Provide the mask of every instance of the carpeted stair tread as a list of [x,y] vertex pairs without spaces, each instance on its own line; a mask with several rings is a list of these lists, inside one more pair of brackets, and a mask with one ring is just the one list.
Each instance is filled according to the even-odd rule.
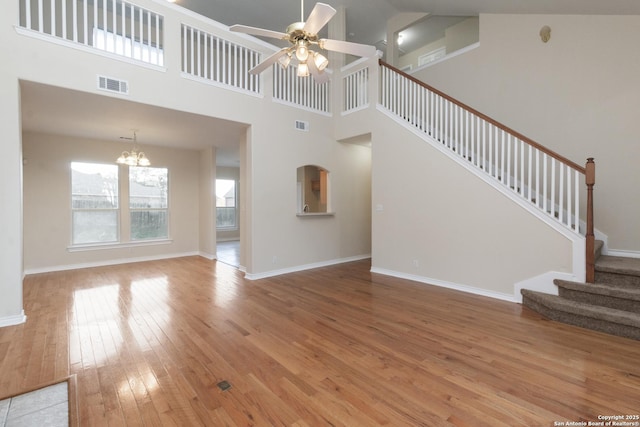
[[599,257],[595,264],[596,271],[619,274],[621,274],[640,277],[640,259],[635,258],[608,256],[604,255]]
[[615,324],[624,325],[634,328],[640,329],[640,314],[631,312],[592,305],[573,301],[557,296],[529,290],[524,289],[520,290],[524,298],[526,298],[553,311],[560,312],[569,313],[575,316],[600,320]]
[[626,299],[640,302],[640,289],[635,289],[620,287],[616,287],[615,285],[598,283],[588,284],[563,280],[555,278],[554,283],[559,287],[575,291],[593,294]]

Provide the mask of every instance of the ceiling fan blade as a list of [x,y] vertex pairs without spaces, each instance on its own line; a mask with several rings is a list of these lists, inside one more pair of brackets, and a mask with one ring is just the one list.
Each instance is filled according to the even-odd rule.
[[290,48],[283,48],[270,56],[249,71],[249,73],[254,74],[258,74],[264,71],[272,65],[277,62],[280,57],[286,55]]
[[329,80],[330,76],[325,70],[319,70],[316,65],[315,61],[311,57],[307,62],[308,67],[311,75],[314,79],[317,84],[322,84]]
[[317,42],[322,49],[364,57],[370,57],[376,55],[376,49],[374,46],[355,43],[343,41],[328,39],[321,39]]
[[230,31],[243,33],[252,35],[286,40],[289,36],[285,33],[268,30],[265,29],[236,24],[228,28]]
[[310,34],[314,35],[318,33],[329,21],[336,13],[336,9],[329,5],[322,3],[316,3],[316,4],[307,19],[303,28],[304,31]]

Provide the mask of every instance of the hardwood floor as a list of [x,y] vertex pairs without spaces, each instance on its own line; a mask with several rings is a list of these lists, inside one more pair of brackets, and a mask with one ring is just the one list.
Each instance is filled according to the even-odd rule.
[[[339,426],[553,426],[555,422],[598,421],[599,416],[640,414],[640,342],[607,335],[549,321],[518,305],[369,273],[368,260],[256,281],[245,281],[238,269],[197,257],[152,262],[27,276],[23,287],[27,324],[0,329],[0,395],[6,395],[76,374],[79,425]],[[216,385],[226,379],[232,387],[224,392]]]

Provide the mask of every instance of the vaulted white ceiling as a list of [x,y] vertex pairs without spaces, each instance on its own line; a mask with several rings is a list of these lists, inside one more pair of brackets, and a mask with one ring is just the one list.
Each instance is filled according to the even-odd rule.
[[[322,0],[322,2],[337,8],[344,6],[346,15],[348,40],[361,43],[374,44],[386,37],[386,22],[393,16],[401,12],[421,12],[435,15],[476,16],[481,13],[572,14],[622,15],[631,14],[640,14],[640,0],[634,0]],[[240,24],[260,27],[277,31],[284,31],[289,24],[301,20],[300,0],[176,0],[176,4],[227,25]],[[312,0],[304,0],[304,17],[308,16],[316,2]]]

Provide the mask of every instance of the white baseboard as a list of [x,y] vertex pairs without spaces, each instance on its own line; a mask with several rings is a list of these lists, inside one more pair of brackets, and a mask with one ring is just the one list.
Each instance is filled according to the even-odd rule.
[[429,278],[422,276],[414,275],[396,271],[372,267],[370,272],[399,278],[436,286],[454,290],[488,297],[510,302],[517,302],[513,295],[492,291],[486,289],[448,282],[436,279]]
[[0,327],[4,327],[17,325],[20,324],[25,323],[27,318],[25,314],[24,315],[24,310],[22,310],[20,315],[8,316],[0,318]]
[[166,254],[154,256],[150,256],[131,258],[116,259],[86,263],[56,266],[28,269],[25,270],[25,275],[62,271],[81,269],[131,263],[168,259],[192,256],[199,256],[200,252],[188,252],[186,253]]
[[198,255],[209,260],[216,260],[217,258],[215,254],[211,254],[206,252],[199,252]]
[[362,255],[314,263],[291,267],[259,273],[246,273],[246,270],[240,270],[245,272],[245,278],[249,280],[257,280],[265,278],[277,276],[285,274],[308,270],[323,267],[367,259],[371,258],[370,253],[365,255]]
[[603,252],[604,255],[613,256],[623,257],[634,258],[640,258],[640,252],[636,251],[623,250],[607,249]]

